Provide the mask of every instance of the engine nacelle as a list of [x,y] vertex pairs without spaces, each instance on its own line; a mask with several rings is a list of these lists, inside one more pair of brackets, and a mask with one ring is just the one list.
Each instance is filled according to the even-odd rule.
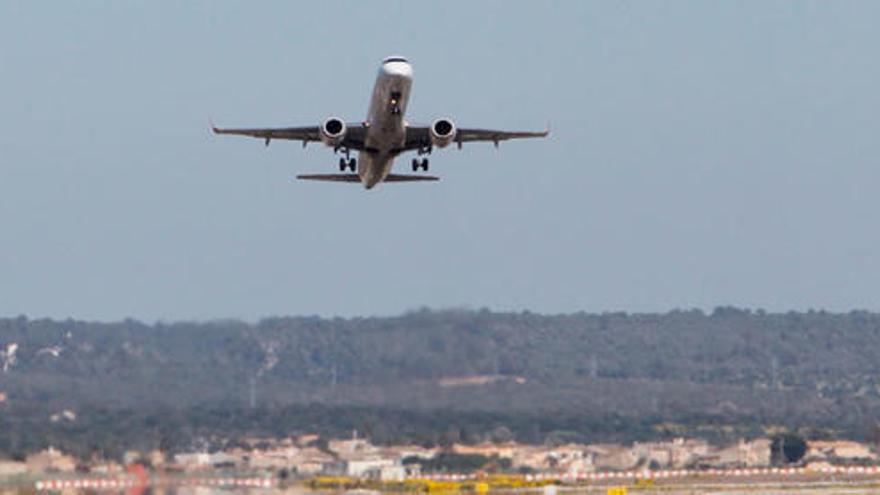
[[455,137],[457,131],[454,123],[449,119],[437,119],[430,127],[429,133],[432,145],[438,148],[442,148],[450,144]]
[[326,120],[320,127],[320,139],[328,146],[335,147],[340,145],[343,141],[346,135],[347,129],[346,124],[341,120],[332,116]]

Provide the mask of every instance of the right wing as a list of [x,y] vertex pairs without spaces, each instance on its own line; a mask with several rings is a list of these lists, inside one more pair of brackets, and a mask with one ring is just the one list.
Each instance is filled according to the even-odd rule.
[[466,142],[483,141],[494,142],[496,145],[500,141],[512,139],[533,138],[539,138],[546,137],[549,133],[549,129],[544,131],[535,132],[527,131],[509,131],[485,129],[471,129],[466,128],[457,130],[454,141],[458,143]]
[[[212,125],[213,132],[217,134],[225,134],[240,135],[264,139],[267,146],[272,139],[281,139],[301,141],[304,146],[309,142],[317,142],[321,141],[319,126],[311,126],[280,128],[236,128],[230,129],[218,128]],[[365,129],[362,123],[346,123],[347,132],[340,146],[353,150],[363,150]]]
[[[533,138],[541,138],[545,137],[549,134],[549,130],[535,132],[529,131],[510,131],[487,129],[461,128],[456,130],[456,133],[452,141],[460,147],[465,142],[474,142],[478,141],[493,142],[497,148],[499,142],[512,139]],[[430,130],[429,126],[417,126],[407,126],[405,142],[402,151],[427,148],[431,145]]]

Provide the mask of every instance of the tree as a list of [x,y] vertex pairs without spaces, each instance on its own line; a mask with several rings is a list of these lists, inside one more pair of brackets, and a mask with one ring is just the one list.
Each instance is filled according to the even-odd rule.
[[771,459],[774,464],[786,464],[795,463],[801,460],[805,455],[807,448],[807,444],[802,436],[790,433],[774,436],[771,445]]

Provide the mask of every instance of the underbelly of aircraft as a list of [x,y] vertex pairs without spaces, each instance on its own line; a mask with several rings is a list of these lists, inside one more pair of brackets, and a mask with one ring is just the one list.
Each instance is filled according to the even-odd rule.
[[366,152],[359,153],[358,168],[358,174],[365,187],[370,188],[383,181],[390,172],[393,164],[393,156],[385,152],[376,153]]
[[366,140],[366,147],[372,151],[363,151],[359,153],[358,166],[358,174],[365,187],[370,188],[383,181],[390,172],[393,165],[394,157],[392,150],[400,148],[405,140],[405,131],[401,116],[385,115],[373,120],[369,134]]

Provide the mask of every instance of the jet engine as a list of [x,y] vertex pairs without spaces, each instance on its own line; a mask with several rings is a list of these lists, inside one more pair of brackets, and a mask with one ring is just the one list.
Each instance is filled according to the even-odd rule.
[[320,139],[328,146],[335,147],[340,145],[344,140],[347,130],[345,123],[341,120],[332,116],[326,120],[320,127]]
[[439,148],[442,148],[450,144],[453,140],[457,131],[454,123],[448,119],[438,119],[431,125],[429,133],[432,145]]

